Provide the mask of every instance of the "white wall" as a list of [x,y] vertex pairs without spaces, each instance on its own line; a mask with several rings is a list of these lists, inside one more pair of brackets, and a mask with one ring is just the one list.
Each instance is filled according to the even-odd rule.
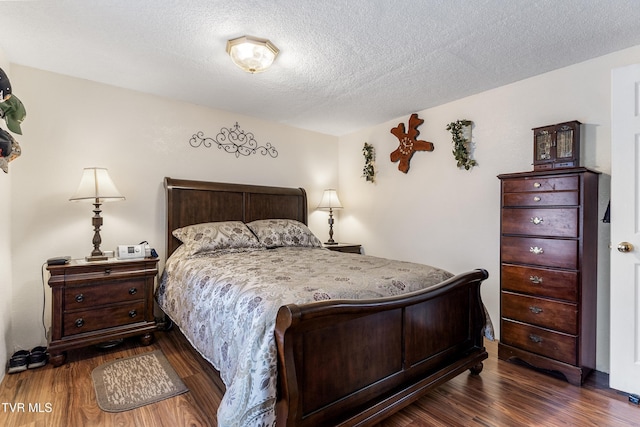
[[[339,193],[344,206],[336,225],[339,240],[362,243],[368,254],[433,264],[457,272],[481,267],[489,271],[490,277],[483,285],[482,294],[495,326],[499,329],[499,220],[500,190],[498,174],[532,170],[532,127],[579,119],[583,123],[584,165],[601,172],[599,210],[602,217],[609,199],[610,167],[610,69],[640,61],[640,45],[632,48],[419,112],[424,124],[419,127],[421,139],[434,142],[434,152],[416,152],[406,175],[397,170],[397,164],[390,162],[389,155],[398,145],[398,141],[389,131],[401,122],[407,123],[409,115],[340,138]],[[600,223],[599,247],[597,369],[608,372],[609,360],[609,225]],[[472,142],[476,145],[474,156],[479,165],[470,171],[458,170],[451,151],[453,146],[446,125],[458,119],[468,119],[474,122]],[[377,158],[377,182],[371,185],[361,177],[364,161],[361,150],[365,141],[375,146]]]
[[[0,171],[0,222],[3,230],[0,239],[0,296],[0,345],[0,383],[5,375],[5,368],[8,358],[13,353],[13,349],[11,335],[11,312],[12,290],[11,282],[12,278],[10,241],[12,232],[10,219],[11,205],[10,201],[11,195],[11,180],[12,174],[6,174]],[[11,70],[2,50],[0,48],[0,66],[11,79]],[[13,161],[9,168],[10,172],[15,164]],[[7,130],[6,125],[3,123],[2,128]]]
[[[323,189],[337,185],[338,138],[262,121],[227,112],[218,111],[21,66],[13,64],[13,82],[29,114],[23,125],[22,157],[12,163],[12,189],[11,208],[13,271],[13,334],[16,347],[27,348],[46,342],[41,317],[43,287],[40,269],[47,258],[60,255],[82,257],[91,253],[93,233],[91,223],[93,205],[67,201],[78,185],[83,167],[105,166],[127,201],[103,204],[102,248],[112,250],[119,244],[133,244],[147,239],[165,260],[165,205],[163,177],[169,177],[280,186],[304,187],[307,191],[310,209],[310,229],[320,235],[325,232],[327,213],[312,211],[320,199]],[[213,138],[224,127],[233,127],[237,121],[246,132],[252,132],[259,144],[271,143],[279,152],[276,158],[259,155],[238,158],[217,148],[191,148],[188,140],[198,130]],[[50,324],[48,311],[44,323]],[[44,287],[50,299],[49,287]]]

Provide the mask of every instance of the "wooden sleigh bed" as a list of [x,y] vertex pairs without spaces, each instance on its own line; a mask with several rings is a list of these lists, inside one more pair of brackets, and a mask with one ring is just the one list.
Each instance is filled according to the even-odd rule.
[[[480,284],[489,274],[481,269],[454,276],[432,291],[415,292],[401,296],[357,301],[332,300],[301,305],[290,304],[281,307],[277,314],[276,329],[278,388],[276,411],[277,426],[366,426],[373,425],[416,400],[435,387],[468,370],[473,374],[480,374],[487,354],[482,341],[486,318],[480,295]],[[293,219],[306,224],[308,211],[306,194],[303,188],[287,188],[207,182],[165,178],[167,201],[167,257],[182,244],[172,234],[173,230],[189,225],[209,222],[239,220],[246,223],[260,219]]]

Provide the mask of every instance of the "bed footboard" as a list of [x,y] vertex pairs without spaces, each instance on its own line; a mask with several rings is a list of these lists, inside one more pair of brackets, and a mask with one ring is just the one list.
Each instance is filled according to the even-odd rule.
[[331,301],[302,305],[290,304],[279,309],[276,326],[276,339],[278,350],[279,395],[276,407],[278,426],[362,426],[374,424],[421,397],[429,390],[469,369],[476,374],[482,370],[482,361],[488,357],[483,344],[483,330],[486,319],[480,295],[480,283],[488,277],[486,270],[475,270],[454,277],[444,282],[436,289],[396,297],[362,301]]

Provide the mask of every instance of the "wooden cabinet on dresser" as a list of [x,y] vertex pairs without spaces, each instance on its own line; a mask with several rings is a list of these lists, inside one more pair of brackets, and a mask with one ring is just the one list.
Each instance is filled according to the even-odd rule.
[[66,361],[66,350],[87,346],[137,335],[141,335],[141,342],[145,345],[150,344],[153,338],[152,332],[158,328],[154,318],[154,304],[153,295],[158,259],[147,258],[140,260],[94,262],[90,263],[83,260],[74,260],[64,265],[52,265],[47,267],[51,275],[48,283],[52,290],[52,312],[51,339],[49,345],[50,361],[55,366],[59,366]]
[[499,344],[499,360],[519,359],[534,367],[562,373],[571,384],[580,385],[595,366],[596,345],[597,239],[598,174],[585,168],[573,168],[499,175],[501,186],[501,338]]

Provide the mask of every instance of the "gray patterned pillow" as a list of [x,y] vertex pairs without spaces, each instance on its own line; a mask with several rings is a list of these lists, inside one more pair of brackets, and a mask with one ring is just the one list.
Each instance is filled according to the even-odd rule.
[[187,248],[191,255],[223,249],[260,248],[264,247],[242,221],[226,221],[224,222],[218,222],[204,223],[187,226],[173,231],[172,234],[182,242]]
[[259,220],[246,224],[262,243],[268,247],[291,246],[316,247],[322,247],[322,243],[309,229],[306,225],[298,221],[286,219],[270,219],[266,220]]

